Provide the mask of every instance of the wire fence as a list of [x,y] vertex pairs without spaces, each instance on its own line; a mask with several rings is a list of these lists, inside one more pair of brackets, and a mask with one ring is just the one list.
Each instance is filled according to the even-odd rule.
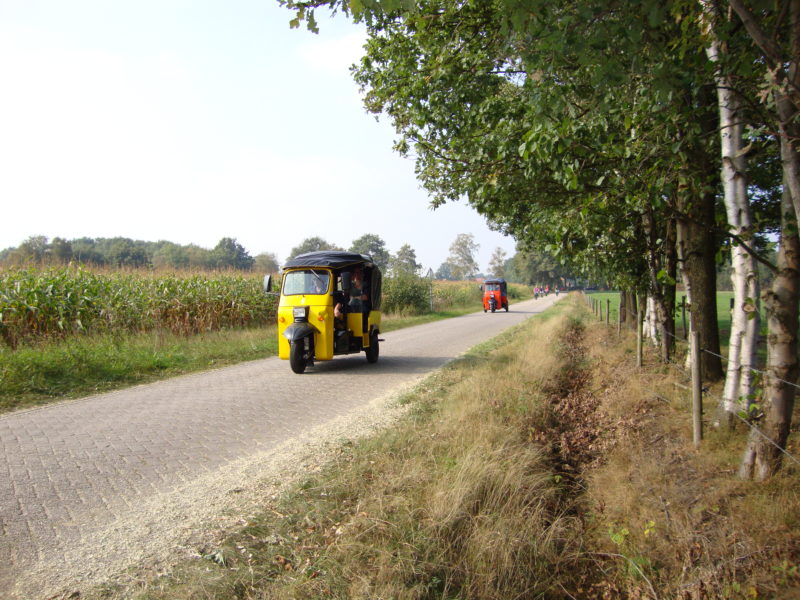
[[[791,461],[800,466],[800,460],[776,443],[756,426],[752,421],[743,417],[737,412],[733,412],[732,415],[741,422],[749,427],[751,431],[758,435],[778,450]],[[593,306],[594,314],[599,314],[600,320],[606,322],[609,326],[611,323],[611,312],[610,301],[607,301],[606,308],[605,319],[603,315],[602,304],[600,301],[596,306],[592,299],[587,297],[589,304]],[[795,382],[785,380],[763,370],[757,369],[753,367],[747,367],[751,372],[771,377],[773,379],[796,389],[800,390],[800,386]],[[699,348],[699,351],[719,358],[727,363],[731,362],[727,357],[704,348]],[[669,332],[664,332],[678,342],[689,344],[689,340],[675,335]],[[740,363],[735,363],[735,368],[740,369],[745,366]],[[721,403],[724,399],[720,397],[716,399]],[[619,319],[619,312],[615,310]],[[707,393],[705,387],[703,392]]]

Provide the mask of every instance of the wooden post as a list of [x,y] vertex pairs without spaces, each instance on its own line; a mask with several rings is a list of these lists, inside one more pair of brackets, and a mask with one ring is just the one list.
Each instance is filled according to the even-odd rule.
[[691,366],[692,388],[693,439],[695,446],[699,446],[703,436],[702,427],[702,391],[700,351],[699,332],[692,331],[691,336]]
[[682,320],[684,336],[684,339],[688,339],[688,335],[686,315],[686,296],[684,295],[681,302],[682,314]]
[[599,318],[599,319],[602,323],[603,319],[603,309],[602,304],[598,299]]
[[623,316],[624,309],[623,306],[623,300],[621,297],[620,303],[620,307],[618,311],[618,325],[617,332],[619,338],[621,336],[621,332]]
[[607,307],[606,314],[606,323],[610,325],[610,299],[607,299],[606,303]]
[[640,369],[643,365],[643,328],[644,312],[641,308],[641,302],[637,308],[637,327],[636,325],[637,336],[636,366]]

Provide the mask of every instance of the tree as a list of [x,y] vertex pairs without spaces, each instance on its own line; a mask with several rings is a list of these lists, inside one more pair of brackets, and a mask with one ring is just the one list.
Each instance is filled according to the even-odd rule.
[[71,243],[66,239],[59,237],[55,237],[51,242],[48,249],[49,254],[59,263],[67,263],[72,260],[73,254]]
[[101,265],[106,263],[104,255],[98,250],[96,240],[92,238],[83,237],[71,241],[74,259],[81,263]]
[[357,253],[364,254],[371,256],[375,264],[384,272],[388,266],[390,261],[390,254],[386,248],[385,242],[378,236],[374,234],[366,234],[353,241],[349,251]]
[[103,240],[105,248],[105,255],[106,263],[120,267],[124,266],[129,267],[141,267],[150,264],[150,260],[144,247],[133,240],[128,238],[117,237],[106,240]]
[[21,243],[17,250],[23,259],[23,260],[30,261],[37,263],[41,263],[45,257],[48,246],[48,238],[45,236],[31,236]]
[[153,254],[152,262],[153,266],[161,268],[166,267],[177,269],[185,268],[189,266],[190,259],[184,247],[171,242],[161,241]]
[[402,275],[418,275],[422,265],[417,263],[415,250],[408,244],[404,244],[390,259],[390,268],[393,276]]
[[785,186],[782,207],[783,215],[780,251],[778,257],[778,270],[771,287],[764,295],[769,334],[768,355],[763,398],[758,425],[759,431],[751,430],[746,450],[740,468],[740,476],[745,479],[766,480],[778,470],[783,458],[781,449],[785,448],[791,428],[796,392],[795,383],[798,377],[798,308],[800,304],[800,238],[789,186]]
[[303,240],[300,245],[292,249],[286,261],[306,253],[327,250],[342,250],[342,248],[328,242],[320,237],[311,237]]
[[479,249],[480,246],[475,241],[473,234],[458,234],[449,249],[450,253],[447,260],[451,267],[453,277],[458,280],[463,280],[472,277],[478,270],[478,265],[475,259],[475,254]]
[[449,262],[445,261],[439,267],[435,273],[435,278],[442,280],[452,280],[454,279],[452,271],[452,267]]
[[211,253],[213,262],[215,268],[230,268],[244,270],[249,270],[253,268],[254,260],[241,244],[234,238],[225,237],[220,240]]
[[488,269],[493,277],[498,278],[505,278],[505,266],[507,253],[501,248],[497,247],[491,257]]
[[280,268],[276,255],[270,252],[267,252],[256,255],[255,260],[255,269],[264,273],[277,273]]

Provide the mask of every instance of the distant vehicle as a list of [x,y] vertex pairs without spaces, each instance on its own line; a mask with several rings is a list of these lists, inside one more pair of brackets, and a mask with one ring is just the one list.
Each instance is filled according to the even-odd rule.
[[481,287],[483,294],[483,309],[485,313],[490,310],[493,314],[496,310],[504,308],[507,313],[509,309],[507,291],[507,282],[503,279],[486,279]]
[[[330,360],[336,355],[343,355],[365,351],[367,362],[376,363],[379,357],[382,274],[370,256],[350,252],[322,251],[299,255],[284,265],[278,312],[279,358],[289,361],[293,372],[300,374],[316,360]],[[266,277],[264,289],[271,294],[271,277]]]

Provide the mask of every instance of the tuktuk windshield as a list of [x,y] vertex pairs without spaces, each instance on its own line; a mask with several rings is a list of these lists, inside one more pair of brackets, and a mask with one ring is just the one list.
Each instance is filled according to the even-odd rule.
[[324,294],[328,291],[330,279],[330,274],[327,270],[311,269],[304,269],[302,270],[295,270],[287,272],[284,277],[283,290],[283,295],[320,294]]
[[499,291],[502,289],[501,288],[500,284],[486,284],[485,286],[485,290],[488,291]]

